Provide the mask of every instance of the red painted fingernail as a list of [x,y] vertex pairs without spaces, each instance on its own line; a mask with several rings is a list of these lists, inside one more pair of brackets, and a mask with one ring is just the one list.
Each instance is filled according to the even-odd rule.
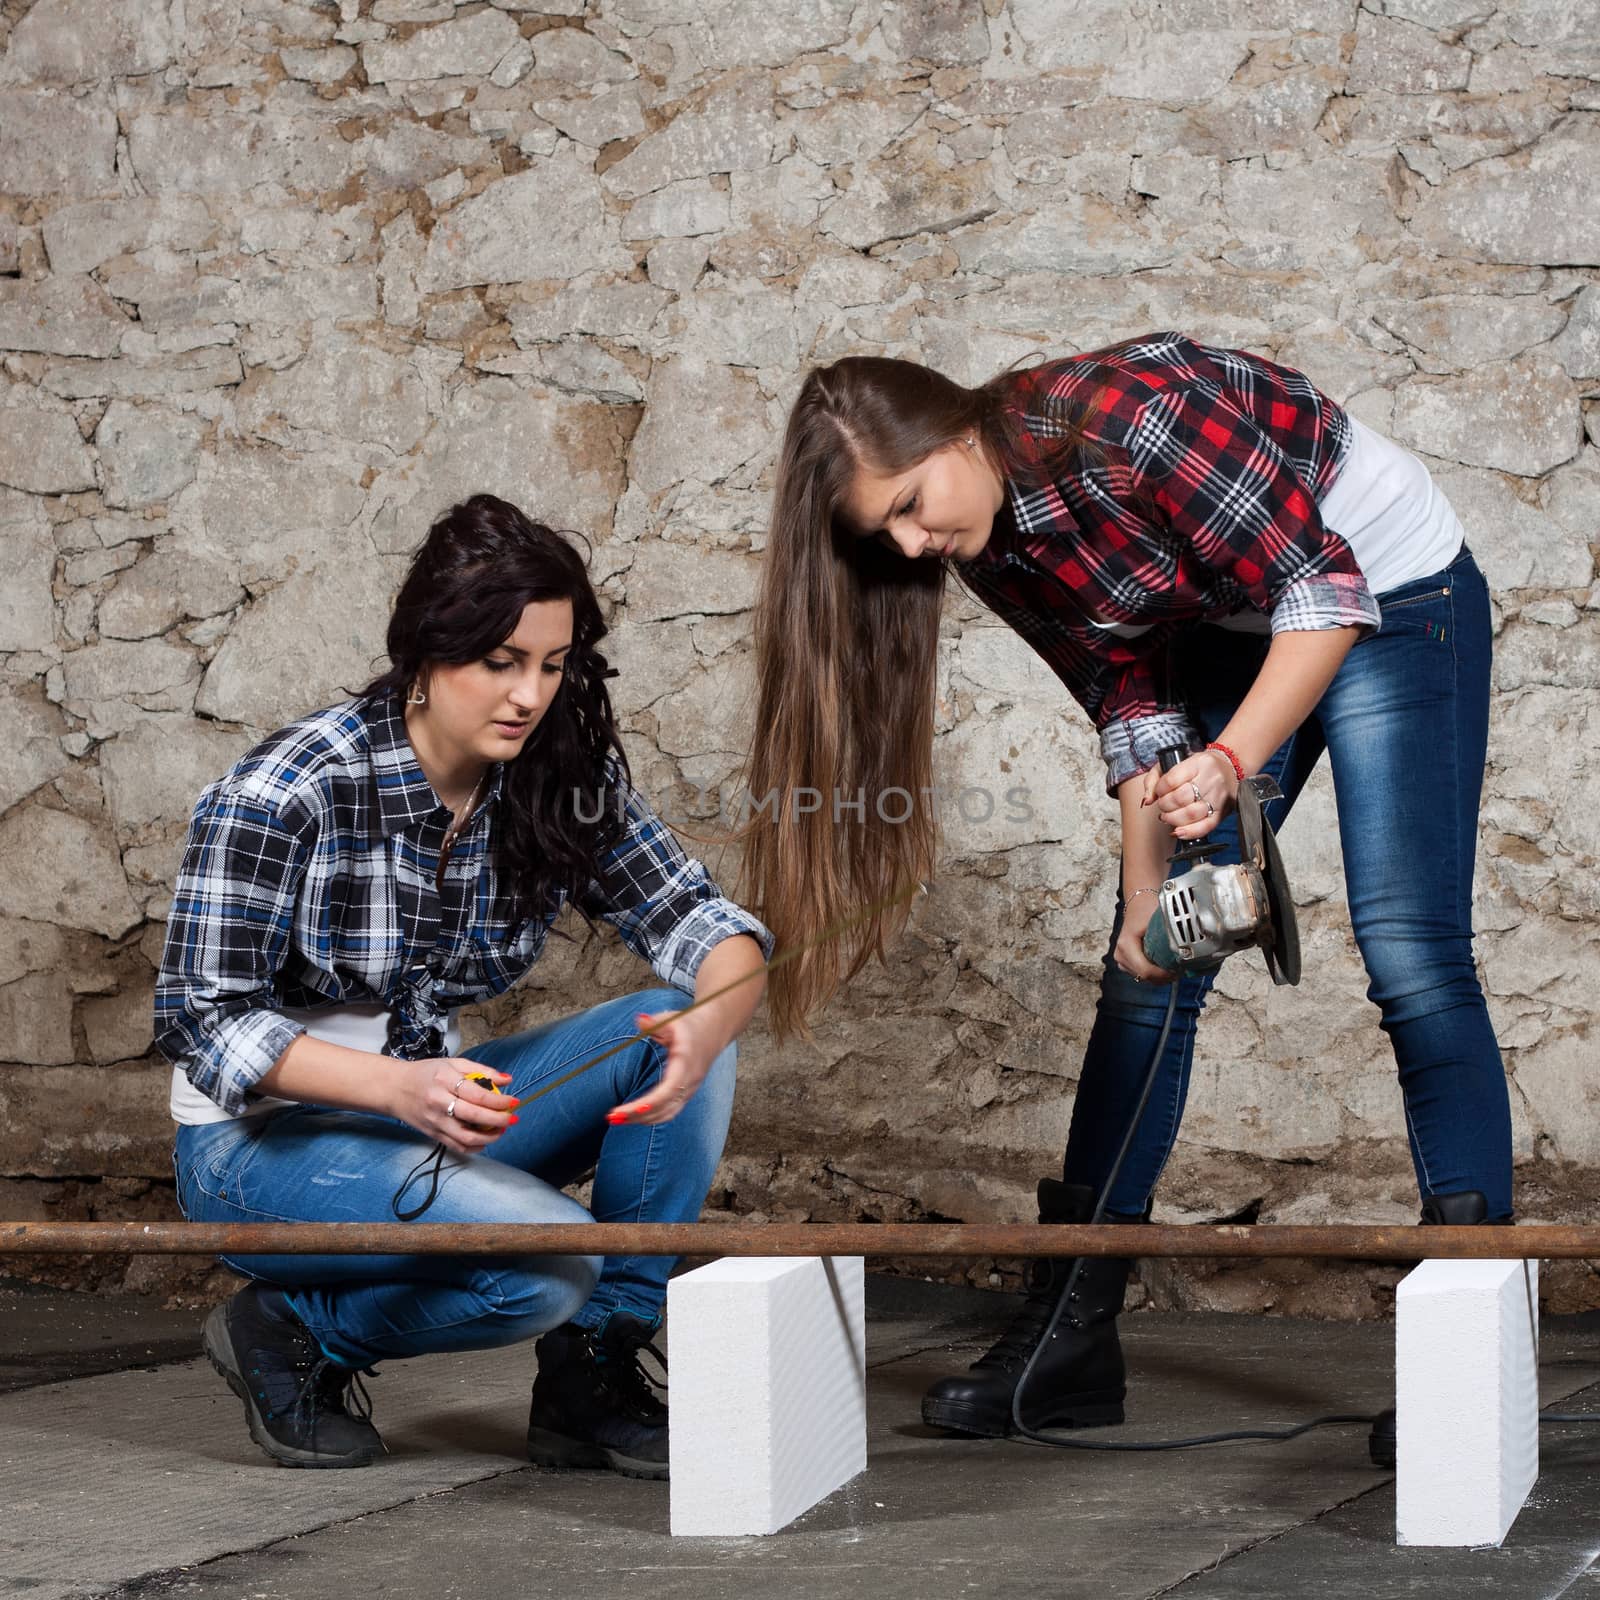
[[607,1114],[607,1124],[616,1125],[622,1124],[628,1121],[628,1113],[621,1110],[614,1110]]
[[646,1103],[640,1103],[637,1108],[639,1114],[648,1114],[652,1109],[650,1105]]
[[516,1115],[511,1115],[508,1120],[509,1124],[517,1124],[520,1120]]

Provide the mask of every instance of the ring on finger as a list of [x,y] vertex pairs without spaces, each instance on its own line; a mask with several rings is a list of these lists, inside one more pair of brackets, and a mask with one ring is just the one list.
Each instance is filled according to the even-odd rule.
[[1216,808],[1213,804],[1207,802],[1207,818],[1214,816]]
[[449,1101],[445,1110],[446,1118],[455,1119],[455,1109],[457,1102],[453,1096]]
[[1191,786],[1194,796],[1194,802],[1198,804],[1206,803],[1200,788],[1197,782],[1191,782]]
[[452,1088],[452,1095],[458,1094],[461,1087],[467,1080],[467,1075],[463,1075],[456,1080]]

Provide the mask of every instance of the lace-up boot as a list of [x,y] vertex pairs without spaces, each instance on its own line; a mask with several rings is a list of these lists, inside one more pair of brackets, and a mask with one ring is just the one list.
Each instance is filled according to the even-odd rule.
[[[1122,1309],[1130,1262],[1123,1258],[1085,1257],[1063,1314],[1024,1391],[1023,1420],[1032,1429],[1120,1424],[1124,1419],[1125,1369],[1115,1319]],[[1026,1301],[998,1341],[964,1375],[940,1380],[923,1398],[922,1417],[929,1425],[964,1434],[1003,1438],[1011,1434],[1013,1398],[1020,1375],[1041,1340],[1074,1260],[1042,1257],[1029,1264]],[[1086,1223],[1092,1214],[1095,1196],[1090,1188],[1044,1179],[1038,1185],[1040,1223]]]
[[664,1479],[668,1474],[668,1412],[659,1392],[665,1386],[642,1366],[641,1356],[648,1353],[665,1373],[666,1359],[651,1341],[656,1326],[616,1311],[598,1333],[569,1322],[545,1335],[536,1344],[538,1371],[533,1387],[528,1430],[528,1455],[536,1465],[555,1468],[608,1468],[633,1477]]
[[319,1468],[361,1467],[370,1464],[385,1447],[370,1419],[370,1403],[356,1371],[331,1359],[294,1314],[281,1292],[253,1282],[209,1314],[203,1329],[203,1347],[212,1364],[244,1403],[251,1439],[271,1457],[284,1465]]

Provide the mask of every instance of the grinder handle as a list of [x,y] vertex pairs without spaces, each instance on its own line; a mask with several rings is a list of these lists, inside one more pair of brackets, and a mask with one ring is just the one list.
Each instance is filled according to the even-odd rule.
[[[1174,866],[1192,863],[1216,853],[1221,848],[1217,842],[1203,839],[1195,839],[1179,843],[1171,859]],[[1173,746],[1158,751],[1158,763],[1163,773],[1169,772],[1189,755],[1189,751],[1184,746]]]

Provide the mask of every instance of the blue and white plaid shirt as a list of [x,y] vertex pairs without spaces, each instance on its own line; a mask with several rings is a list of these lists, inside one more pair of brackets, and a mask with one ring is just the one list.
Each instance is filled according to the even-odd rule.
[[[391,1012],[386,1054],[413,1060],[441,1054],[450,1011],[508,990],[539,958],[559,907],[536,917],[518,916],[489,850],[501,796],[502,768],[492,766],[485,799],[453,846],[440,893],[434,884],[440,849],[450,818],[415,759],[397,699],[350,701],[310,715],[267,738],[202,794],[194,810],[172,905],[155,999],[155,1042],[198,1091],[234,1117],[245,1112],[254,1087],[304,1028],[279,1010],[374,1002]],[[610,923],[665,983],[692,992],[701,961],[718,942],[737,934],[752,935],[770,957],[773,938],[760,922],[730,901],[612,766],[613,791],[624,807],[624,828],[583,899],[584,910]]]

